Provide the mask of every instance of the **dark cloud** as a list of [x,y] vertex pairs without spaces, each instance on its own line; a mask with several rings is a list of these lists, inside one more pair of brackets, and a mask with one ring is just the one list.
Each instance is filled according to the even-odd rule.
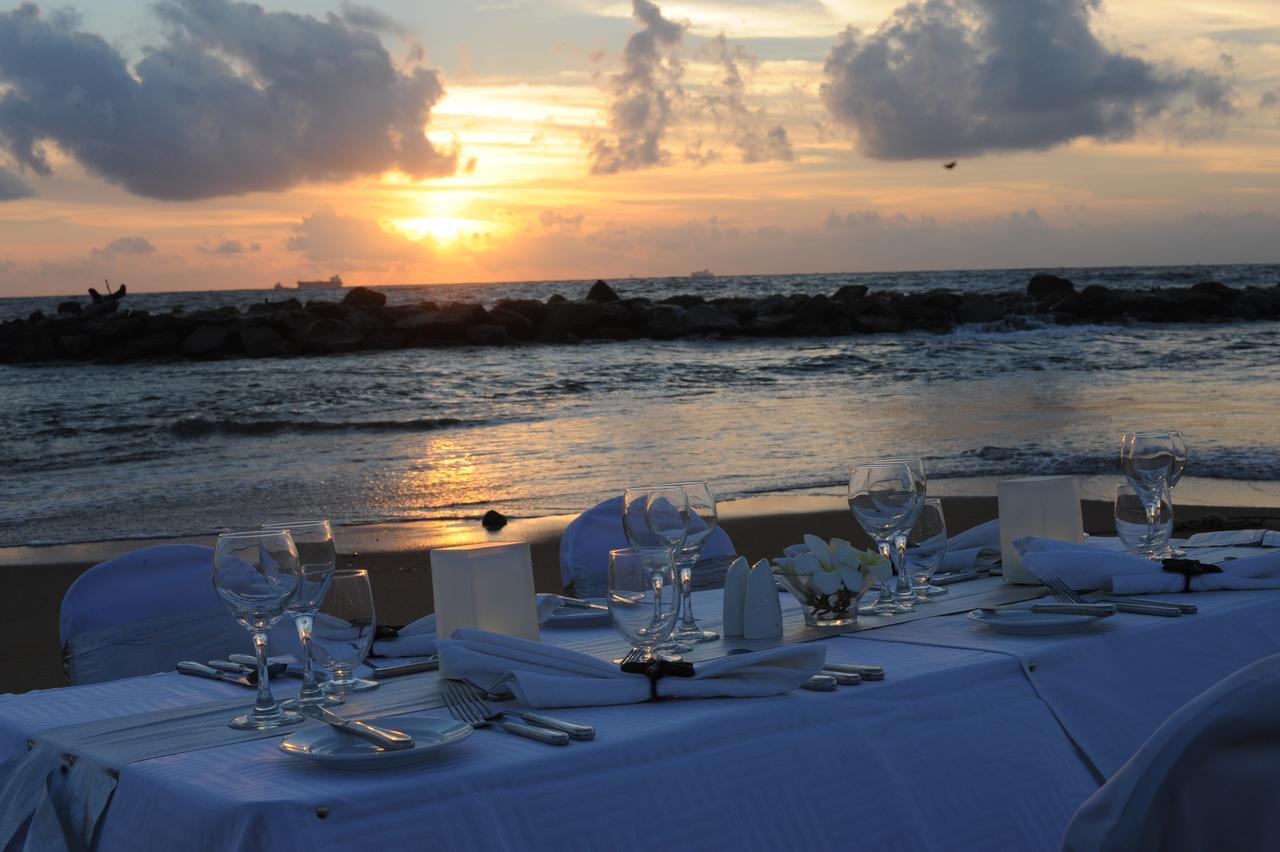
[[1280,89],[1275,89],[1266,92],[1261,95],[1258,102],[1259,109],[1270,109],[1280,105]]
[[721,92],[708,95],[706,101],[709,109],[719,125],[727,130],[731,142],[741,153],[743,163],[754,163],[772,160],[792,160],[794,156],[786,129],[779,125],[768,127],[764,110],[753,110],[746,104],[746,85],[743,78],[742,66],[754,71],[758,61],[741,46],[730,46],[723,33],[705,44],[704,53],[721,68],[722,76],[720,82]]
[[119,256],[142,256],[154,254],[156,250],[153,244],[144,237],[123,237],[115,240],[103,247],[93,249],[91,253],[96,258],[111,258]]
[[0,202],[31,197],[34,193],[32,189],[14,173],[0,166]]
[[387,32],[401,34],[407,32],[407,28],[394,18],[375,8],[345,0],[342,4],[342,17],[351,26],[376,32]]
[[417,179],[453,173],[458,152],[440,150],[427,139],[423,130],[444,90],[436,72],[426,69],[398,70],[374,32],[350,26],[341,19],[268,12],[254,4],[229,0],[161,0],[154,8],[169,29],[162,45],[142,50],[142,59],[131,69],[123,55],[100,36],[78,29],[78,21],[68,13],[43,14],[32,2],[0,15],[0,144],[21,164],[43,175],[52,170],[42,146],[52,141],[95,173],[140,195],[167,200],[184,200],[286,189],[305,181],[341,180],[397,168]]
[[623,56],[624,69],[610,79],[612,101],[609,110],[609,127],[615,138],[597,140],[591,151],[591,172],[598,174],[609,174],[659,165],[669,160],[669,154],[662,146],[664,136],[673,119],[674,103],[682,96],[679,83],[684,68],[673,52],[680,45],[687,24],[666,19],[657,5],[647,0],[633,0],[633,16],[643,28],[629,37]]
[[257,242],[245,244],[238,240],[223,240],[211,248],[203,246],[199,247],[200,251],[207,254],[222,255],[236,255],[246,253],[256,253],[261,251],[261,244]]
[[1091,30],[1090,15],[1100,0],[929,0],[899,7],[873,34],[847,29],[827,57],[822,97],[834,119],[857,132],[857,145],[864,154],[881,159],[931,158],[1020,149],[1044,149],[1082,137],[1116,141],[1131,136],[1140,121],[1170,112],[1180,133],[1191,129],[1192,112],[1208,123],[1217,123],[1232,111],[1230,85],[1212,73],[1185,70],[1164,71],[1141,59],[1106,47]]

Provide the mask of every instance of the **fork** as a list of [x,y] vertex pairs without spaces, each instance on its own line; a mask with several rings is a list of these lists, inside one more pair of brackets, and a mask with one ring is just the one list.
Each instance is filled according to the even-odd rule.
[[[494,711],[466,685],[458,682],[442,679],[440,683],[442,696],[451,715],[456,719],[475,728],[485,727],[505,715],[505,711]],[[501,722],[499,727],[506,732],[552,745],[562,746],[570,744],[570,735],[562,730],[552,730],[518,722]]]
[[[1116,611],[1170,617],[1176,617],[1182,614],[1181,610],[1175,605],[1142,602],[1114,602]],[[1060,578],[1050,578],[1044,582],[1053,596],[1058,600],[1065,603],[1087,603]]]

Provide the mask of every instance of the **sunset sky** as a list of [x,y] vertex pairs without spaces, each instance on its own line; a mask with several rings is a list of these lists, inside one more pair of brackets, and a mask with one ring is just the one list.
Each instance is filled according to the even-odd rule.
[[108,278],[140,291],[263,286],[340,273],[348,283],[415,283],[679,275],[707,266],[718,274],[994,267],[1280,261],[1280,4],[1273,0],[932,0],[926,4],[873,0],[617,0],[272,0],[258,4],[218,0],[72,0],[71,5],[0,2],[0,295],[72,293]]

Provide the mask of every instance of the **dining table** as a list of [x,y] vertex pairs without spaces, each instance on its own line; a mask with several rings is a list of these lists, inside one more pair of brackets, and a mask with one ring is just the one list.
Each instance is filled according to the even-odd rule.
[[[167,672],[103,683],[0,696],[0,759],[6,767],[34,748],[56,748],[66,773],[94,773],[79,800],[54,803],[80,822],[81,839],[94,849],[681,849],[769,850],[834,845],[848,849],[1057,849],[1072,813],[1129,759],[1171,713],[1219,680],[1257,659],[1280,652],[1280,593],[1239,591],[1178,594],[1176,600],[1198,606],[1195,615],[1160,617],[1120,612],[1073,633],[1029,637],[999,633],[966,617],[977,606],[1038,598],[1043,587],[1005,585],[997,575],[952,586],[949,594],[909,615],[863,618],[854,632],[808,630],[796,600],[780,596],[788,640],[822,642],[828,662],[882,666],[887,676],[827,692],[800,690],[763,698],[687,699],[541,710],[597,729],[595,738],[558,748],[487,727],[413,765],[342,772],[281,751],[277,744],[297,727],[247,735],[225,729],[225,720],[252,703],[252,693],[239,686]],[[450,716],[439,697],[439,672],[421,672],[389,680],[339,711],[393,725],[404,714]],[[540,640],[608,658],[627,650],[611,625],[542,628]],[[702,626],[721,631],[722,590],[696,591],[695,604]],[[690,655],[694,662],[718,653],[710,642]],[[285,696],[297,683],[284,678],[273,685]]]

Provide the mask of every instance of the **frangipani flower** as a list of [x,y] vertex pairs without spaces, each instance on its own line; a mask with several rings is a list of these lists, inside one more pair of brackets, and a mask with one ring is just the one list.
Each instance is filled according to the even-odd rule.
[[803,544],[790,546],[784,550],[785,556],[775,561],[785,572],[809,577],[814,591],[826,595],[836,592],[842,583],[850,591],[859,592],[868,581],[888,578],[891,572],[889,562],[877,553],[860,551],[845,540],[834,537],[829,543],[814,535],[805,535]]

